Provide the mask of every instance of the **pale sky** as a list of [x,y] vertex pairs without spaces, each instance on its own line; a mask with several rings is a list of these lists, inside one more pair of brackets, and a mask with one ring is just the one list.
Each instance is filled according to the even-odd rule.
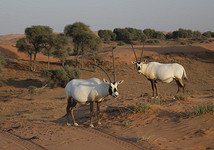
[[80,21],[90,26],[91,30],[96,31],[103,29],[108,29],[112,30],[116,28],[132,27],[143,30],[146,28],[150,28],[159,31],[174,31],[180,28],[195,30],[202,31],[200,32],[210,31],[214,32],[214,0],[0,0],[0,35],[9,34],[23,34],[25,29],[34,25],[46,25],[51,27],[56,32],[63,32],[66,25]]

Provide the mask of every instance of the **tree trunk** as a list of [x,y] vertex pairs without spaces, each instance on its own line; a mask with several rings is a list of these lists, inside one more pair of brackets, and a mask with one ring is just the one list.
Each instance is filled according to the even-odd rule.
[[30,71],[33,71],[32,60],[32,55],[34,54],[30,54]]
[[79,55],[77,55],[76,58],[76,68],[78,65],[78,59]]
[[48,70],[49,68],[50,61],[49,60],[50,58],[49,59],[50,56],[49,54],[48,56]]
[[82,70],[84,66],[83,65],[83,56],[84,58],[83,49],[82,51],[82,60],[81,64],[82,62],[82,68],[81,66]]
[[[96,55],[97,54],[93,53],[94,64],[97,65],[96,60]],[[94,67],[94,71],[96,72],[97,71],[97,67],[95,65]]]
[[33,71],[36,71],[36,57],[37,53],[34,53],[34,66]]
[[62,62],[62,66],[63,68],[65,64],[65,60],[60,61]]

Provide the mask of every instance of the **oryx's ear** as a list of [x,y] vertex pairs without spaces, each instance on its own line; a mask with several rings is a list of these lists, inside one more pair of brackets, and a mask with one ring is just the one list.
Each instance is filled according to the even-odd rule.
[[142,62],[145,63],[147,62],[147,59],[146,59]]
[[117,82],[118,85],[124,82],[124,80],[121,80]]
[[132,64],[136,64],[136,62],[132,61],[131,62]]
[[105,79],[103,79],[104,83],[109,84],[109,82]]

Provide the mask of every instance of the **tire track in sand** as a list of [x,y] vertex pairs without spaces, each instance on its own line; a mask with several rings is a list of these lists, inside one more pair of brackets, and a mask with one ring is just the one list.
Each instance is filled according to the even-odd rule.
[[[116,137],[103,132],[98,129],[94,128],[80,126],[78,127],[66,127],[66,129],[64,133],[64,137],[66,137],[66,132],[70,132],[71,136],[70,135],[70,139],[74,138],[75,139],[80,139],[80,141],[76,140],[72,141],[68,140],[68,145],[60,145],[59,143],[66,140],[66,138],[58,139],[59,141],[58,145],[56,145],[50,141],[43,141],[44,143],[39,143],[39,144],[31,140],[35,138],[36,137],[28,138],[23,138],[9,130],[4,130],[0,131],[0,149],[13,149],[14,147],[18,150],[28,150],[26,149],[35,150],[42,150],[55,148],[56,149],[60,148],[62,146],[68,146],[64,148],[67,149],[67,147],[71,147],[78,144],[77,148],[73,147],[73,149],[76,149],[81,148],[78,143],[82,141],[87,140],[89,138],[92,142],[94,137],[95,141],[96,142],[101,143],[105,143],[106,145],[105,146],[101,145],[93,145],[96,146],[100,146],[104,148],[104,149],[107,147],[111,148],[115,148],[123,150],[138,150],[142,149],[134,144],[127,141],[122,140]],[[60,127],[55,124],[50,123],[54,126],[49,126],[49,129],[53,130]],[[46,125],[46,123],[41,123],[43,124],[37,124],[41,127]],[[50,145],[43,145],[47,142],[48,143],[50,142]],[[57,132],[54,136],[55,137],[57,136]],[[39,139],[43,137],[38,136]],[[28,132],[26,130],[22,132]],[[91,139],[92,136],[92,141]]]
[[97,135],[103,137],[116,144],[120,145],[120,147],[128,150],[140,150],[143,149],[133,144],[126,141],[120,139],[116,137],[103,132],[98,130],[99,129],[94,128],[90,128],[78,127],[78,128],[83,130],[85,132],[89,132],[95,135]]
[[1,131],[0,134],[0,149],[13,149],[14,147],[18,150],[20,149],[21,150],[45,150],[45,148],[33,142],[29,139],[23,139],[20,137],[8,131]]

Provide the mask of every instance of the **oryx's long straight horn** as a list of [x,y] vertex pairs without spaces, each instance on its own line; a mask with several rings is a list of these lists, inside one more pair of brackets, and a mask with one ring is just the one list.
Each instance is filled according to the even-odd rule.
[[93,65],[100,68],[101,69],[102,69],[107,76],[110,82],[112,82],[111,78],[110,77],[106,71],[101,67],[99,65],[91,64]]
[[116,75],[115,68],[114,55],[114,49],[117,47],[112,47],[112,55],[113,61],[113,65],[114,79],[114,84],[116,81]]
[[136,54],[132,43],[130,43],[135,56],[136,60],[136,62],[138,62]]
[[143,46],[141,52],[140,62],[142,62],[143,53],[144,49],[144,43],[143,41]]

